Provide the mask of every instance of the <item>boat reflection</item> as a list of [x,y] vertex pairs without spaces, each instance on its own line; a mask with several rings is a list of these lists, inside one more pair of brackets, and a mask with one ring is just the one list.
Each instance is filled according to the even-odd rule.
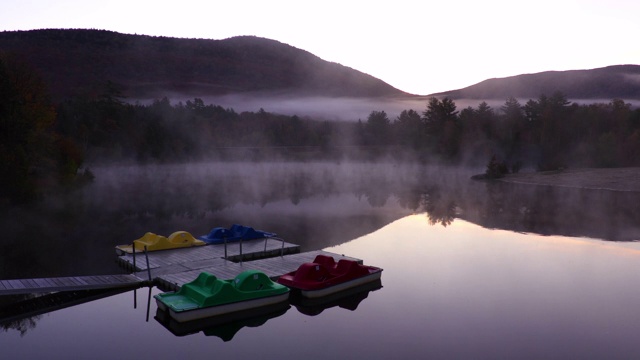
[[176,336],[183,336],[195,334],[203,332],[205,336],[217,336],[226,342],[232,340],[236,333],[244,327],[256,327],[264,325],[269,320],[278,317],[286,313],[291,307],[286,301],[281,303],[243,311],[185,322],[177,322],[170,317],[168,312],[157,309],[154,319]]
[[368,297],[369,293],[382,288],[381,278],[377,280],[355,287],[330,295],[317,298],[308,298],[303,296],[298,292],[292,292],[290,295],[290,303],[295,306],[300,313],[310,316],[315,316],[321,313],[326,309],[338,306],[338,307],[352,311],[355,311],[361,302]]

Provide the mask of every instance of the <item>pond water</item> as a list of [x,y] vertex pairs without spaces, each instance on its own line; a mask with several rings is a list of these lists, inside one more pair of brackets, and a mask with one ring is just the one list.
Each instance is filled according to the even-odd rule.
[[[468,180],[472,170],[369,164],[317,164],[313,167],[282,163],[269,167],[253,164],[219,164],[208,166],[170,166],[139,169],[127,167],[96,169],[97,183],[78,194],[65,196],[41,209],[19,209],[24,225],[14,225],[8,213],[3,216],[3,226],[12,232],[11,240],[3,244],[2,278],[61,276],[118,272],[112,246],[126,243],[148,231],[167,234],[180,229],[203,235],[211,227],[241,223],[274,232],[308,250],[321,249],[363,259],[365,263],[383,268],[381,287],[325,306],[294,306],[258,319],[210,328],[187,329],[191,334],[175,334],[153,318],[157,308],[148,295],[160,293],[156,288],[121,293],[3,325],[0,340],[4,358],[87,358],[98,359],[159,358],[324,358],[636,358],[640,353],[637,335],[640,328],[638,263],[640,259],[639,222],[636,195],[481,183]],[[21,255],[34,258],[29,266],[19,265]],[[20,243],[26,233],[33,241],[28,247]]]

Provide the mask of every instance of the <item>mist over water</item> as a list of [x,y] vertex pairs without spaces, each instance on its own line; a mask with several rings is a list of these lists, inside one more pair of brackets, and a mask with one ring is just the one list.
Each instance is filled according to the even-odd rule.
[[[198,236],[208,233],[211,228],[237,223],[276,233],[289,242],[301,244],[303,251],[334,246],[366,234],[409,214],[423,213],[429,223],[446,227],[456,219],[464,219],[488,228],[547,235],[581,236],[616,241],[640,240],[640,214],[637,194],[472,181],[469,177],[484,170],[449,167],[425,166],[414,164],[327,162],[308,163],[292,162],[216,162],[146,166],[122,165],[91,168],[96,176],[95,182],[78,192],[52,196],[38,206],[5,210],[0,220],[7,236],[1,247],[3,259],[0,277],[9,278],[79,275],[120,272],[114,262],[114,246],[130,243],[148,231],[167,236],[182,229]],[[24,256],[30,257],[29,266],[24,265]]]

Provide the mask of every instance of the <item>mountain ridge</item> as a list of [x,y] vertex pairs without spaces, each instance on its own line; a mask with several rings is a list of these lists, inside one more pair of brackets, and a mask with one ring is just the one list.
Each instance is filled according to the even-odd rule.
[[448,97],[454,99],[505,99],[511,96],[518,98],[537,98],[542,94],[549,95],[557,91],[561,92],[571,99],[611,99],[615,98],[640,100],[640,65],[624,64],[591,69],[556,71],[548,71],[497,78],[488,79],[464,88],[437,93],[432,95],[438,97]]
[[124,85],[129,97],[157,97],[169,92],[217,95],[232,93],[261,92],[288,92],[313,95],[317,94],[339,96],[363,97],[403,96],[408,94],[372,76],[339,64],[323,60],[308,52],[274,40],[250,36],[240,36],[220,40],[175,38],[125,34],[103,30],[69,29],[46,29],[40,30],[0,32],[0,51],[15,54],[35,67],[50,86],[53,93],[63,97],[73,96],[86,91],[97,84],[109,81]]
[[568,99],[583,99],[597,101],[614,99],[640,100],[640,65],[629,64],[582,70],[550,71],[489,79],[464,88],[426,95],[414,95],[400,90],[375,77],[344,65],[324,60],[309,52],[278,41],[254,36],[240,36],[219,40],[125,34],[112,31],[89,29],[43,29],[36,30],[0,32],[0,53],[8,53],[18,57],[36,69],[49,87],[53,99],[60,100],[74,96],[100,93],[108,81],[122,86],[123,94],[131,99],[153,99],[178,94],[183,97],[201,97],[240,94],[258,97],[262,95],[278,95],[297,98],[318,96],[327,97],[417,99],[429,97],[448,97],[452,99],[503,100],[509,97],[522,98],[537,98],[542,94],[551,94],[560,90]]

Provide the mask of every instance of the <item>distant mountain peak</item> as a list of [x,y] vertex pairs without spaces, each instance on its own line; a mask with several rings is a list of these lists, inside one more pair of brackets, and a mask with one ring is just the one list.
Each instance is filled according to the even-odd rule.
[[488,79],[474,85],[460,89],[434,94],[434,96],[445,96],[455,99],[505,99],[511,96],[518,98],[537,98],[542,94],[549,95],[557,91],[564,93],[570,99],[610,99],[617,98],[633,100],[640,100],[640,65],[627,64],[610,66],[586,70],[550,71],[499,78]]

